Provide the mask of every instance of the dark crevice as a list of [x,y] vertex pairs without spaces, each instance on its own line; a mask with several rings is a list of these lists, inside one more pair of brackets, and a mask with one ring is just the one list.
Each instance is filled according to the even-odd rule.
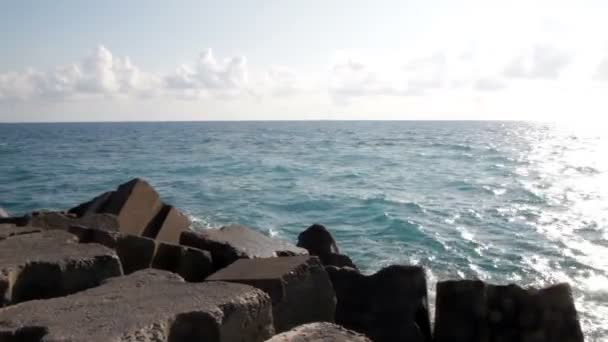
[[161,209],[148,224],[144,230],[142,236],[151,238],[155,239],[160,231],[160,230],[172,207],[168,205],[163,205]]

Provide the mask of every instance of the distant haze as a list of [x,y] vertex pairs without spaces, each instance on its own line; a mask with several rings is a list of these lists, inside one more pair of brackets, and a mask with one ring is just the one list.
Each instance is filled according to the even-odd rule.
[[601,121],[608,111],[608,4],[607,0],[583,1],[414,0],[343,1],[86,1],[6,1],[0,2],[0,122],[63,121],[282,120],[333,119],[508,119]]

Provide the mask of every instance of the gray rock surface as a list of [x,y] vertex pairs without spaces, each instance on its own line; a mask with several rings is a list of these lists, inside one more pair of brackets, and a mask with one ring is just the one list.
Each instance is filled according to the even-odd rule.
[[68,230],[70,227],[75,225],[111,231],[119,231],[119,224],[118,219],[115,215],[107,214],[91,214],[81,217],[77,217],[74,215],[58,212],[34,212],[29,218],[27,225],[29,226],[47,229],[57,229]]
[[80,243],[98,243],[116,251],[122,265],[124,274],[129,274],[139,270],[145,269],[150,267],[155,253],[157,242],[152,239],[123,233],[114,231],[109,231],[78,226],[72,226],[68,231],[78,237]]
[[524,289],[515,285],[492,285],[470,280],[438,282],[437,289],[435,340],[439,342],[518,341],[557,341],[580,342],[584,339],[578,319],[570,287],[566,284],[559,284],[543,289]]
[[328,276],[317,257],[305,256],[293,256],[289,257],[249,259],[240,259],[208,277],[206,281],[225,281],[242,283],[251,285],[263,290],[269,294],[273,304],[273,313],[276,332],[282,332],[304,323],[323,321],[330,322],[334,321],[336,301],[335,294]]
[[199,232],[185,231],[181,234],[180,244],[210,251],[214,261],[214,265],[217,269],[225,267],[240,258],[266,258],[289,255],[307,255],[308,253],[305,249],[299,248],[287,242],[271,238],[250,228],[240,225],[231,225],[216,229],[210,229]]
[[13,236],[0,242],[0,306],[8,305],[34,299],[62,296],[95,286],[107,278],[117,276],[122,274],[120,263],[115,252],[103,246],[95,244],[85,245],[79,245],[74,235],[63,231],[53,230],[44,232]]
[[363,335],[347,329],[335,324],[323,322],[317,322],[315,323],[309,323],[294,328],[288,331],[274,336],[266,342],[371,342],[370,339]]
[[165,243],[158,243],[155,252],[151,267],[170,271],[178,274],[183,277],[186,281],[193,282],[203,281],[208,276],[212,273],[213,269],[211,254],[207,251],[203,251],[195,248]]
[[155,270],[144,270],[128,276],[110,279],[101,286],[61,298],[30,302],[0,310],[0,341],[7,342],[112,342],[125,341],[154,342],[158,341],[179,342],[199,341],[244,342],[264,341],[273,334],[270,298],[264,292],[246,285],[220,282],[186,283],[178,276],[165,271]]
[[11,224],[0,224],[0,241],[14,236],[28,234],[32,233],[41,232],[41,228],[27,227],[21,227]]
[[340,268],[330,266],[326,267],[337,296],[336,323],[350,329],[364,334],[374,341],[379,342],[405,341],[412,342],[427,342],[431,340],[431,330],[429,317],[426,281],[424,270],[420,267],[414,266],[394,265],[382,269],[373,275],[362,275],[356,270],[348,267]]
[[104,193],[87,202],[81,204],[69,210],[69,213],[79,217],[85,217],[97,213],[104,213],[116,215],[121,232],[133,235],[143,236],[171,243],[178,243],[181,232],[188,229],[190,224],[189,219],[175,208],[162,202],[159,195],[152,186],[142,179],[137,178],[122,184],[114,191]]

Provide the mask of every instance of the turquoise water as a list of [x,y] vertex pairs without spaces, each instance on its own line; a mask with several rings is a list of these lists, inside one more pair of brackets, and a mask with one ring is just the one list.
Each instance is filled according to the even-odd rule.
[[199,229],[238,221],[275,236],[294,241],[299,232],[314,222],[325,224],[334,234],[342,250],[368,273],[394,262],[425,265],[431,283],[448,278],[478,278],[492,282],[539,286],[565,281],[572,284],[588,342],[608,340],[608,153],[608,137],[602,137],[599,129],[520,122],[221,122],[207,123],[6,124],[0,124],[0,205],[15,214],[41,208],[66,209],[134,177],[147,178],[166,200],[189,213]]

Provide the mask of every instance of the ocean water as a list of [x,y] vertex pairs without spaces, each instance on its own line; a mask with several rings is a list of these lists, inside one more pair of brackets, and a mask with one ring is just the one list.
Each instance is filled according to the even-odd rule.
[[216,122],[208,123],[0,124],[0,205],[16,215],[36,209],[67,209],[136,176],[148,179],[164,199],[192,216],[196,230],[235,222],[249,225],[271,235],[295,242],[297,234],[312,223],[322,223],[332,231],[342,251],[350,256],[367,273],[389,264],[402,263],[426,266],[432,298],[436,281],[461,278],[477,278],[494,283],[514,283],[524,286],[543,286],[564,281],[572,284],[587,341],[608,341],[608,138],[600,128],[521,122]]

